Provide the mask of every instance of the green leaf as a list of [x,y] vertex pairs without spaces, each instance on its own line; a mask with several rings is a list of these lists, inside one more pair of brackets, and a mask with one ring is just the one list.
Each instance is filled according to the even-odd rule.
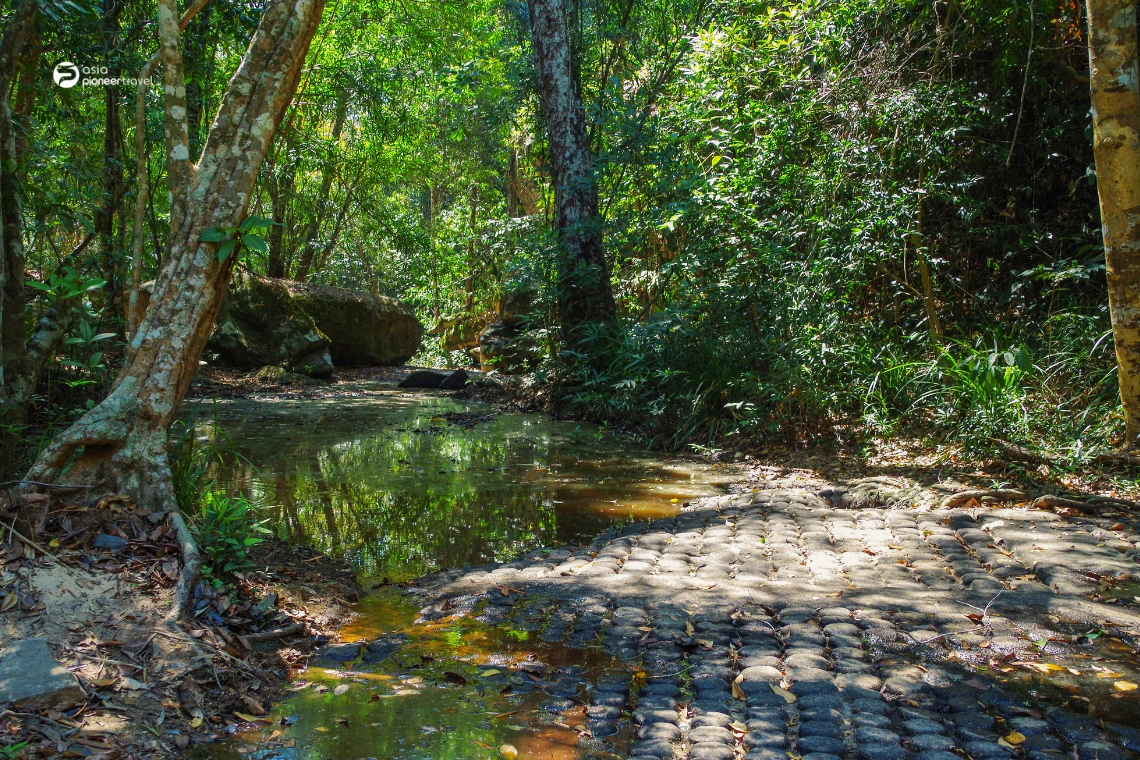
[[270,219],[258,216],[250,216],[245,219],[238,228],[239,232],[246,233],[255,229],[264,229],[277,224]]
[[225,241],[218,249],[216,256],[218,262],[224,262],[234,251],[237,245],[237,241],[231,239]]
[[242,237],[242,243],[247,247],[260,253],[267,253],[269,248],[266,242],[259,236],[255,234],[247,234]]
[[199,242],[221,242],[230,239],[230,234],[225,228],[214,226],[202,232],[199,237]]

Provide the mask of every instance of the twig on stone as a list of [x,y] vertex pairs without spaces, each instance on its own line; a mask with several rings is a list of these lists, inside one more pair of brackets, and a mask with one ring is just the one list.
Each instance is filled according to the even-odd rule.
[[982,630],[986,626],[979,626],[961,631],[954,631],[942,634],[920,641],[911,636],[911,637],[918,645],[925,645],[937,640],[948,637]]

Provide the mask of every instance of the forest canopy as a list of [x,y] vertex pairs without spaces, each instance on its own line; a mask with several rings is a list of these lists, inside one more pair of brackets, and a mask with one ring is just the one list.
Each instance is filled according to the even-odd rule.
[[[519,305],[529,349],[526,364],[563,410],[628,428],[653,445],[676,448],[774,439],[798,443],[920,431],[975,451],[1005,440],[1080,462],[1124,442],[1093,153],[1085,9],[1078,2],[859,0],[789,3],[730,0],[567,0],[565,33],[590,163],[578,180],[555,182],[559,157],[532,26],[536,8],[517,1],[332,0],[325,9],[250,195],[247,214],[264,220],[263,230],[237,249],[236,269],[394,296],[411,304],[428,328],[445,318],[487,324],[507,300]],[[141,281],[154,280],[172,242],[161,73],[146,90],[142,142],[136,143],[134,86],[57,86],[52,73],[62,61],[134,77],[160,47],[152,0],[53,0],[42,5],[8,83],[14,148],[6,176],[19,200],[27,285],[24,336],[54,307],[67,312],[66,335],[38,378],[32,417],[8,421],[10,436],[42,441],[103,398],[127,354],[138,143],[150,189],[143,211]],[[189,160],[195,163],[265,8],[260,3],[208,0],[181,31]],[[566,328],[566,289],[575,287],[560,259],[568,233],[555,197],[580,181],[596,188],[596,213],[581,234],[613,296],[613,317]],[[426,336],[417,364],[469,366],[470,357]],[[10,1],[2,10],[9,29],[21,6]]]

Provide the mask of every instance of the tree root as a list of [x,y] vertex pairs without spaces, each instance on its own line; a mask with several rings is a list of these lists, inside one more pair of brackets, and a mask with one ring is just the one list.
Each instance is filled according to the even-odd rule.
[[1094,512],[1094,505],[1084,501],[1080,501],[1056,495],[1046,494],[1036,498],[1031,502],[1030,506],[1034,508],[1057,508],[1072,509],[1080,512],[1083,514],[1089,514]]
[[941,508],[951,508],[959,506],[973,499],[980,501],[984,498],[990,498],[1000,501],[1026,501],[1030,499],[1026,493],[1015,489],[979,489],[959,492],[946,497],[941,503]]
[[285,638],[295,635],[305,635],[307,630],[304,623],[298,622],[281,628],[269,631],[254,633],[246,635],[238,635],[237,637],[246,649],[251,649],[253,644]]
[[[999,450],[1006,459],[1014,461],[1020,461],[1032,464],[1063,467],[1067,467],[1071,464],[1060,457],[1050,456],[1039,454],[1021,446],[996,438],[989,439]],[[1105,453],[1094,456],[1092,462],[1109,465],[1118,464],[1140,465],[1140,454],[1123,451]]]
[[201,556],[195,540],[181,513],[176,510],[168,512],[171,525],[175,530],[182,557],[182,569],[176,586],[172,608],[165,621],[168,626],[175,626],[178,620],[188,615],[194,588],[200,578],[201,568]]

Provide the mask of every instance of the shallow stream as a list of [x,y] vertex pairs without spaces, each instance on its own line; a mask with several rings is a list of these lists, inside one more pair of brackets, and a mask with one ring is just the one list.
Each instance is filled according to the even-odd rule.
[[[268,514],[281,536],[353,563],[365,584],[410,578],[438,569],[509,560],[534,547],[587,543],[608,527],[673,515],[689,500],[722,492],[726,479],[718,469],[647,453],[623,443],[605,429],[526,414],[500,413],[488,405],[423,394],[407,394],[379,384],[361,383],[345,395],[323,399],[264,398],[199,404],[197,417],[213,418],[239,459],[218,474],[219,484],[273,506]],[[371,641],[388,634],[404,644],[377,664],[311,666],[295,685],[296,693],[265,720],[225,741],[204,746],[197,756],[223,758],[430,758],[434,760],[510,756],[564,760],[585,757],[592,749],[575,728],[583,722],[582,706],[553,703],[546,692],[565,690],[571,702],[583,681],[631,677],[628,667],[602,653],[569,649],[537,639],[526,631],[486,626],[469,619],[435,625],[412,625],[417,613],[393,590],[380,590],[359,604],[360,618],[341,634],[344,641]],[[618,747],[629,737],[615,736],[608,740]]]

